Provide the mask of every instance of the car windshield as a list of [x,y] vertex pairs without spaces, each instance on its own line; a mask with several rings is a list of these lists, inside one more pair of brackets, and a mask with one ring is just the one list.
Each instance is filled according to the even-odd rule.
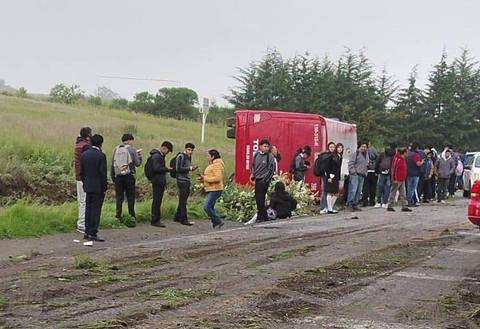
[[478,156],[477,158],[476,156],[475,163],[475,168],[480,168],[480,156]]
[[464,161],[465,166],[470,166],[472,165],[475,158],[474,154],[468,154],[470,155],[466,155]]

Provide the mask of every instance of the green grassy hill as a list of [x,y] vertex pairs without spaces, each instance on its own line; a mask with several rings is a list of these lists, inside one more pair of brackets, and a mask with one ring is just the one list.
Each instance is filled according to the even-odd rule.
[[[206,151],[214,147],[219,149],[226,163],[228,174],[233,173],[234,140],[226,139],[225,127],[207,126],[205,145],[200,143],[201,126],[199,122],[183,121],[158,117],[127,111],[81,104],[71,106],[30,99],[0,95],[0,202],[5,206],[21,200],[30,200],[20,204],[25,207],[32,202],[54,206],[67,202],[74,204],[75,196],[74,188],[73,153],[74,142],[81,126],[91,126],[94,132],[102,134],[105,140],[103,149],[109,161],[114,147],[120,143],[121,134],[131,132],[136,138],[136,147],[143,149],[145,159],[151,149],[159,146],[163,140],[170,140],[174,145],[174,153],[182,151],[185,142],[191,141],[197,146],[193,161],[203,170],[207,164]],[[143,174],[143,165],[137,174],[140,199],[149,200],[150,187]],[[10,207],[4,207],[0,212],[0,236],[1,232],[2,218]]]

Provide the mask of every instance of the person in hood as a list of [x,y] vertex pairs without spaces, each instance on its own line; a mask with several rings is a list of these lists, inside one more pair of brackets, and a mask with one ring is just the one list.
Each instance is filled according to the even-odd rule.
[[435,164],[436,173],[438,178],[437,189],[437,202],[445,203],[446,196],[451,175],[455,173],[455,162],[452,156],[452,151],[449,149],[445,149]]
[[297,207],[297,201],[286,191],[284,182],[279,181],[275,184],[274,188],[274,192],[270,195],[270,202],[269,209],[272,214],[270,218],[273,219],[278,218],[282,219],[291,217],[292,213]]
[[390,172],[392,183],[391,190],[388,202],[387,211],[394,212],[393,203],[394,203],[397,192],[399,192],[399,196],[398,200],[401,206],[401,211],[406,212],[411,212],[412,210],[407,207],[405,186],[405,182],[407,178],[407,163],[406,159],[407,153],[407,149],[403,147],[399,148],[393,160]]
[[171,169],[166,167],[166,163],[165,158],[169,153],[173,152],[173,147],[172,143],[168,141],[164,141],[161,145],[160,149],[157,148],[150,151],[152,166],[153,175],[151,180],[153,192],[152,204],[151,209],[151,225],[158,227],[165,227],[165,225],[162,221],[161,216],[161,206],[164,193],[166,186],[166,175]]
[[388,199],[390,194],[391,184],[391,175],[390,171],[393,159],[395,155],[397,144],[393,143],[386,147],[385,146],[384,152],[381,153],[376,164],[376,171],[378,175],[377,192],[377,203],[375,204],[375,208],[387,208],[388,204]]
[[80,131],[80,136],[77,137],[76,142],[74,148],[74,157],[75,173],[77,194],[78,208],[78,216],[76,225],[77,227],[77,231],[83,234],[85,233],[85,206],[86,194],[83,187],[83,183],[81,177],[81,165],[80,161],[82,153],[85,151],[91,146],[91,142],[92,130],[90,127],[83,127]]
[[221,197],[224,187],[224,179],[225,165],[220,155],[219,151],[215,149],[208,150],[207,156],[209,164],[206,168],[203,175],[199,176],[198,180],[204,184],[204,188],[207,195],[204,205],[204,209],[211,221],[213,228],[221,228],[224,224],[223,220],[218,215],[215,209],[216,201]]

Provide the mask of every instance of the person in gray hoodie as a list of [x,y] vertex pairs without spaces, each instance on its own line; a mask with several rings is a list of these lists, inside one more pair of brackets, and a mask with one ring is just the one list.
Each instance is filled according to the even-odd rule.
[[[116,203],[116,218],[122,221],[122,208],[125,195],[127,199],[129,215],[136,220],[135,207],[135,187],[136,181],[135,177],[136,167],[140,166],[142,162],[142,158],[141,149],[137,150],[134,146],[134,139],[133,135],[127,133],[122,136],[122,144],[116,147],[113,153],[113,157],[111,169],[111,178],[115,185]],[[124,158],[125,168],[119,168],[117,164],[118,162],[117,151],[119,155],[123,152],[122,147],[128,150],[129,157]],[[128,226],[135,226],[135,222],[128,222]]]
[[179,201],[174,221],[179,222],[184,225],[190,226],[194,224],[194,223],[188,220],[187,213],[187,201],[190,194],[191,180],[191,172],[197,169],[198,166],[192,166],[192,155],[195,148],[195,145],[191,143],[186,143],[184,152],[177,155],[175,163],[177,185],[179,190]]
[[437,202],[445,203],[446,195],[449,181],[451,176],[455,171],[455,162],[452,156],[452,151],[449,149],[445,149],[441,155],[435,163],[436,173],[438,181],[437,186]]
[[368,151],[368,142],[361,141],[357,150],[352,156],[348,164],[349,174],[349,185],[347,202],[347,206],[349,210],[354,211],[359,211],[362,209],[358,208],[358,203],[360,199],[363,187],[364,180],[368,173],[368,168],[370,161]]

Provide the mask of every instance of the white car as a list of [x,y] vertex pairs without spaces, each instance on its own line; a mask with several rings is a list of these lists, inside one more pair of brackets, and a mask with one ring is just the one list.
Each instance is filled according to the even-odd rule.
[[464,165],[463,182],[463,186],[464,196],[467,197],[470,195],[470,192],[474,182],[477,180],[480,180],[480,152],[468,152],[465,154]]

